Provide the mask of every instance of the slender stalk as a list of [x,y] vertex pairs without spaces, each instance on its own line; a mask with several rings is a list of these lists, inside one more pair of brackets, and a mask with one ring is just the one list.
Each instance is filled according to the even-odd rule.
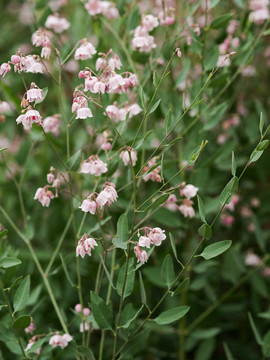
[[17,234],[23,241],[28,248],[35,263],[43,280],[44,284],[46,288],[57,315],[60,323],[65,333],[68,333],[68,329],[55,298],[54,295],[53,291],[47,278],[36,255],[31,243],[25,236],[18,228],[5,210],[0,204],[0,210],[3,215],[12,227],[13,229]]

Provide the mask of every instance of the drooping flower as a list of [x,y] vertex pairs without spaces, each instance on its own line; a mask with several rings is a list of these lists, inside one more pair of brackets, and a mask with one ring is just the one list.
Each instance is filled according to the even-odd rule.
[[61,33],[65,30],[66,30],[70,27],[70,23],[64,18],[62,18],[57,14],[52,14],[54,15],[49,15],[45,23],[45,27],[46,27],[53,30],[57,33]]
[[149,232],[149,237],[151,240],[151,244],[153,244],[157,246],[160,246],[163,240],[164,241],[166,239],[166,235],[164,234],[165,230],[163,230],[158,227],[151,229],[150,234]]
[[45,132],[46,133],[51,133],[56,136],[58,136],[60,132],[61,116],[60,114],[54,114],[54,115],[47,117],[43,120],[43,128]]
[[32,102],[37,100],[38,101],[42,101],[43,97],[43,90],[39,88],[36,84],[32,82],[31,85],[30,89],[26,92],[26,97],[28,102]]
[[131,162],[133,167],[134,165],[135,167],[137,160],[137,154],[136,150],[132,149],[131,147],[127,147],[127,150],[125,150],[121,151],[120,156],[125,166],[128,166]]
[[58,334],[57,334],[55,335],[54,335],[50,338],[49,343],[53,348],[57,346],[61,347],[63,350],[63,348],[67,347],[69,342],[72,341],[73,337],[71,335],[67,334],[62,335]]
[[50,200],[54,198],[54,194],[48,189],[48,185],[43,188],[38,188],[35,194],[34,199],[34,200],[38,200],[42,205],[42,206],[47,207],[50,205]]
[[148,255],[146,251],[141,249],[140,246],[136,245],[134,248],[134,252],[137,258],[137,262],[141,262],[143,265],[148,259]]
[[191,184],[186,184],[184,188],[180,190],[180,194],[183,196],[184,196],[188,199],[190,199],[196,196],[197,192],[198,192],[199,188],[196,187]]
[[85,199],[79,208],[84,212],[89,212],[94,215],[96,213],[97,203],[94,201],[90,199]]
[[117,200],[118,196],[118,195],[115,189],[115,185],[113,183],[107,182],[103,185],[103,189],[98,196],[97,195],[96,201],[99,207],[103,209],[104,205],[110,206],[111,204]]
[[83,258],[84,258],[86,254],[90,256],[92,255],[90,251],[96,247],[94,246],[98,246],[97,242],[92,238],[88,238],[88,234],[84,234],[78,242],[78,244],[76,248],[76,254],[77,258],[79,255]]
[[91,156],[81,164],[81,168],[80,173],[89,174],[97,176],[99,176],[102,174],[107,172],[108,171],[107,166],[107,164],[102,161],[97,155],[93,155]]
[[92,43],[88,42],[85,40],[83,40],[81,45],[80,47],[76,49],[75,54],[74,56],[75,60],[86,60],[92,58],[93,55],[97,52],[95,48]]

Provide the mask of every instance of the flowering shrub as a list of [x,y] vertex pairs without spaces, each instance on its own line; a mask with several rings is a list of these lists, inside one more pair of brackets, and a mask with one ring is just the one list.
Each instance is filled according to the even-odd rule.
[[6,1],[0,4],[3,40],[1,44],[0,81],[0,239],[0,359],[18,359],[181,359],[266,359],[270,357],[269,296],[270,257],[269,252],[269,185],[268,142],[267,108],[269,104],[267,72],[270,65],[269,30],[269,0],[234,0],[228,3],[217,0],[100,1],[37,0],[28,2]]

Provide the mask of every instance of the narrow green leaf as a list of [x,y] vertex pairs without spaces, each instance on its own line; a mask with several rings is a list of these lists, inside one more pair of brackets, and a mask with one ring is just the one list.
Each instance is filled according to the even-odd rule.
[[59,254],[60,258],[63,268],[65,274],[68,281],[72,287],[76,287],[76,286],[72,281],[71,279],[68,271],[67,268],[65,261],[62,255],[63,254]]
[[219,198],[222,205],[224,204],[228,204],[231,200],[233,194],[237,192],[238,188],[238,185],[239,181],[238,177],[234,176],[227,184],[223,190]]
[[0,152],[7,150],[8,148],[7,147],[5,148],[0,149]]
[[8,229],[6,229],[0,232],[0,239],[7,235],[8,231]]
[[172,115],[171,108],[167,113],[165,119],[165,128],[166,134],[168,133],[172,123]]
[[161,101],[161,99],[160,99],[156,101],[154,105],[153,105],[148,113],[148,115],[149,115],[155,111],[159,105]]
[[232,159],[231,172],[233,176],[236,176],[236,164],[234,152],[232,150]]
[[68,160],[67,164],[69,168],[69,169],[74,171],[78,170],[80,164],[81,158],[81,149],[80,149]]
[[198,206],[200,217],[202,221],[203,222],[205,223],[206,222],[205,215],[205,208],[202,200],[200,196],[198,194],[197,196]]
[[172,296],[177,296],[179,295],[189,286],[190,280],[191,279],[187,278],[181,282],[173,293]]
[[213,20],[210,25],[211,28],[216,30],[218,29],[225,28],[229,22],[231,20],[232,16],[231,14],[227,14],[220,16]]
[[156,208],[161,205],[165,203],[169,197],[170,194],[164,194],[154,200],[147,208],[142,211],[148,211],[148,210]]
[[135,146],[134,144],[134,149],[138,150],[143,144],[148,137],[152,134],[153,130],[149,130],[145,135],[143,138],[136,142]]
[[198,230],[199,235],[204,238],[208,240],[212,237],[212,230],[210,226],[208,224],[204,223]]
[[227,360],[235,360],[231,353],[230,349],[229,348],[225,342],[223,345],[225,352]]
[[193,108],[197,106],[202,103],[202,102],[206,100],[206,98],[204,98],[198,101],[194,104],[193,105],[191,108]]
[[96,292],[91,291],[91,307],[94,318],[97,323],[101,329],[106,330],[112,330],[113,316],[112,311],[108,305],[106,305],[105,301],[95,293]]
[[256,162],[262,155],[264,151],[262,150],[263,151],[258,151],[256,148],[252,153],[250,157],[251,163],[254,162]]
[[201,256],[205,259],[208,260],[220,255],[221,254],[228,250],[232,244],[232,241],[230,240],[224,240],[210,245],[205,248],[202,253],[197,256]]
[[176,248],[174,239],[171,233],[169,233],[170,242],[174,255],[176,260],[178,261],[178,257]]
[[109,272],[106,266],[102,255],[99,253],[100,258],[105,272],[109,282],[110,282],[111,285],[113,289],[117,289],[116,288],[114,285]]
[[269,145],[269,140],[264,140],[258,144],[256,148],[257,151],[262,151],[266,150]]
[[128,241],[129,240],[128,227],[128,219],[126,214],[122,214],[119,218],[117,224],[117,234],[119,239],[124,243]]
[[12,289],[16,287],[16,286],[20,281],[23,277],[24,276],[21,276],[16,279],[15,280],[12,284],[7,290],[10,292]]
[[179,306],[166,311],[162,312],[157,318],[153,319],[157,324],[162,325],[169,324],[178,320],[185,316],[186,314],[190,309],[190,307],[188,306]]
[[154,70],[153,77],[153,83],[155,88],[157,88],[157,87],[159,83],[159,78],[156,70]]
[[134,309],[131,303],[130,303],[128,304],[127,304],[123,311],[121,318],[121,327],[126,328],[128,328],[135,319],[137,318],[144,306],[142,304],[139,310]]
[[[126,281],[124,294],[124,298],[128,297],[132,293],[134,286],[135,275],[134,266],[134,259],[131,259],[129,260],[128,269]],[[126,263],[124,263],[120,269],[117,281],[117,285],[116,285],[118,293],[121,297],[124,282],[126,270]]]
[[147,305],[147,302],[145,289],[142,276],[141,272],[139,270],[139,278],[140,288],[141,300],[142,304]]
[[24,307],[27,303],[29,297],[30,291],[30,275],[27,275],[22,281],[20,285],[16,291],[14,297],[13,304],[14,308],[14,312],[16,312],[24,308]]
[[167,285],[168,289],[175,279],[174,265],[173,264],[172,258],[170,254],[167,254],[162,264],[161,271],[161,276],[163,283]]
[[15,266],[16,266],[22,263],[19,259],[12,257],[7,257],[0,260],[0,267],[5,268],[9,268]]
[[30,325],[31,321],[31,317],[26,315],[22,315],[24,316],[21,316],[17,319],[14,321],[13,325],[13,329],[15,330],[24,329]]
[[256,326],[252,316],[251,313],[248,313],[249,322],[250,322],[252,330],[256,340],[257,344],[261,346],[262,344],[263,346],[263,342],[260,334]]
[[145,98],[143,89],[140,85],[139,93],[140,91],[140,97],[141,103],[143,110],[145,107]]
[[263,136],[263,132],[264,122],[263,114],[261,111],[260,117],[259,128],[261,136],[262,137]]

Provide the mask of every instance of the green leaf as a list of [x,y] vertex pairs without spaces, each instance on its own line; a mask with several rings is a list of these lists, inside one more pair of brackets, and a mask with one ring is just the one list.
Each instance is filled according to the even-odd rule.
[[262,150],[263,151],[258,151],[256,148],[252,153],[250,157],[251,163],[254,162],[256,162],[262,155],[264,151]]
[[155,111],[159,105],[161,101],[161,99],[160,99],[156,101],[154,105],[153,105],[148,113],[148,115],[149,115]]
[[260,334],[256,326],[252,317],[251,313],[248,313],[249,322],[250,322],[253,333],[255,337],[256,341],[258,345],[263,345],[263,342]]
[[257,151],[262,151],[266,150],[269,145],[269,140],[264,140],[258,144],[256,148]]
[[233,176],[236,176],[236,165],[234,152],[232,150],[232,159],[231,172]]
[[260,117],[259,128],[261,136],[262,138],[263,133],[264,121],[263,114],[261,111]]
[[210,28],[217,30],[218,29],[225,28],[229,22],[231,20],[232,16],[231,14],[227,14],[220,16],[212,21],[210,25]]
[[145,97],[144,92],[142,87],[140,86],[139,90],[140,94],[140,98],[142,107],[144,110],[145,106]]
[[205,248],[202,253],[197,256],[201,256],[205,259],[208,260],[220,255],[221,254],[228,250],[232,244],[232,241],[230,240],[224,240],[210,245]]
[[212,237],[212,230],[210,226],[208,224],[204,223],[198,230],[199,235],[208,240]]
[[13,304],[14,308],[14,312],[16,312],[24,308],[25,304],[26,305],[29,298],[30,290],[30,275],[27,275],[22,281],[20,285],[16,291],[14,297]]
[[212,46],[211,49],[211,51],[206,51],[206,53],[204,61],[204,67],[205,71],[207,71],[211,70],[215,68],[219,57],[219,47],[217,46]]
[[30,325],[31,321],[31,317],[27,315],[22,315],[24,316],[21,316],[17,319],[14,321],[13,325],[13,329],[15,330],[24,329]]
[[81,355],[83,355],[87,357],[87,360],[95,360],[95,357],[92,351],[92,350],[85,346],[77,346],[76,351],[77,349],[77,352]]
[[[134,262],[134,259],[130,259],[128,264],[128,268],[126,281],[124,294],[124,298],[128,297],[132,292],[134,287],[135,273],[133,266]],[[124,282],[126,270],[126,263],[124,263],[120,269],[117,281],[117,290],[119,295],[121,296]]]
[[235,360],[231,353],[230,349],[229,348],[225,342],[224,344],[223,344],[226,356],[226,359],[229,360]]
[[106,330],[112,330],[113,316],[112,311],[102,298],[98,296],[95,292],[91,291],[91,307],[94,318],[97,323],[101,329]]
[[142,304],[148,305],[147,304],[147,302],[145,289],[142,276],[141,272],[139,270],[139,280],[140,288],[141,300]]
[[111,276],[107,268],[102,255],[99,252],[99,254],[101,261],[102,264],[107,277],[109,282],[114,290],[115,289],[117,288],[115,287],[111,278]]
[[74,171],[78,170],[81,160],[81,149],[80,149],[67,161],[67,165],[69,168],[69,170],[73,170]]
[[8,229],[6,229],[0,232],[0,239],[7,235],[8,231]]
[[148,210],[156,208],[165,203],[169,197],[170,194],[164,194],[154,200],[147,208],[142,211],[148,211]]
[[117,224],[117,234],[119,239],[124,243],[128,241],[129,240],[128,227],[128,219],[126,214],[122,214],[119,218]]
[[43,96],[41,100],[35,100],[35,105],[43,102],[47,95],[48,91],[48,87],[46,87],[42,89],[43,91]]
[[231,200],[233,194],[237,192],[238,188],[238,185],[239,181],[238,177],[234,176],[228,183],[223,190],[221,194],[219,199],[221,204],[228,204]]
[[165,128],[166,134],[168,133],[172,123],[172,115],[171,108],[167,113],[165,119]]
[[8,148],[7,147],[5,148],[0,149],[0,152],[7,150]]
[[268,331],[263,338],[263,353],[265,357],[265,358],[269,358],[270,352],[270,331]]
[[153,319],[157,324],[162,325],[169,324],[178,320],[185,316],[186,314],[190,309],[190,307],[188,306],[179,306],[166,311],[162,312],[157,318]]
[[157,87],[159,83],[159,78],[156,70],[154,70],[153,77],[153,83],[155,88],[157,88]]
[[19,259],[12,257],[7,257],[0,260],[0,267],[5,268],[9,268],[15,266],[16,266],[22,263]]
[[172,296],[177,296],[179,295],[189,286],[190,280],[191,279],[187,278],[181,282],[173,293]]
[[168,289],[175,279],[175,275],[173,262],[172,258],[170,254],[167,254],[162,264],[161,271],[161,276],[163,283],[167,285]]
[[176,260],[179,261],[178,259],[177,252],[174,239],[171,233],[169,233],[170,242],[174,255]]
[[117,248],[123,249],[126,250],[127,248],[127,243],[123,243],[119,238],[114,238],[113,237],[112,242],[115,246]]
[[202,221],[203,222],[205,223],[206,222],[205,215],[205,208],[202,200],[200,196],[198,194],[197,197],[198,205],[200,217]]
[[149,130],[141,140],[137,141],[135,145],[134,144],[134,149],[138,150],[143,144],[148,137],[152,134],[153,130]]
[[128,328],[135,319],[137,318],[144,306],[142,304],[139,310],[135,310],[130,302],[129,304],[127,304],[123,311],[121,318],[121,327],[126,328]]
[[16,279],[15,280],[12,284],[7,290],[10,292],[12,289],[16,287],[16,286],[20,281],[23,277],[24,276],[21,276]]

